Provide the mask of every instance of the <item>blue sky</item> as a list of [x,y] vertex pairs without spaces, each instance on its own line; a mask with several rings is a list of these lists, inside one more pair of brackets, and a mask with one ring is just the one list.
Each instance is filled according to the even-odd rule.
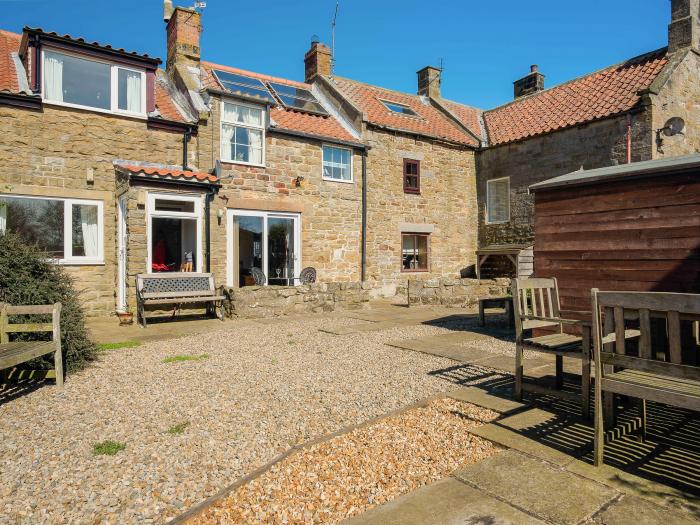
[[[474,1],[470,0],[340,0],[336,40],[336,74],[410,93],[416,90],[416,71],[426,65],[444,61],[443,96],[484,109],[512,100],[512,81],[528,73],[530,64],[538,63],[548,87],[665,45],[671,8],[669,0],[532,0],[528,2],[509,0]],[[208,0],[203,15],[202,49],[206,60],[303,81],[303,56],[314,33],[330,44],[330,23],[336,0]],[[26,25],[78,36],[165,58],[165,38],[161,0],[0,0],[0,28],[18,32]],[[194,3],[175,0],[174,4],[190,6]]]

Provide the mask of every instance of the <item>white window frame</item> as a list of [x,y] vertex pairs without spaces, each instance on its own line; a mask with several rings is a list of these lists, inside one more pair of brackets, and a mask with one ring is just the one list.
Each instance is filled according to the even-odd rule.
[[[294,277],[298,276],[300,272],[302,258],[301,227],[301,214],[290,212],[281,212],[250,210],[231,209],[227,209],[227,233],[226,237],[227,249],[227,287],[237,287],[239,283],[234,283],[234,263],[238,260],[238,256],[234,252],[233,239],[233,222],[234,216],[246,216],[259,217],[263,219],[263,238],[262,243],[263,265],[262,269],[266,276],[266,285],[268,285],[270,277],[268,274],[268,250],[267,246],[268,240],[268,218],[285,218],[294,220],[294,232],[295,236],[294,245],[295,258],[294,263]],[[294,286],[298,285],[298,281],[294,281]]]
[[[344,147],[333,144],[327,143],[329,144],[323,143],[321,150],[321,169],[322,179],[326,181],[333,182],[341,183],[354,184],[353,160],[353,156],[354,152],[351,148]],[[326,148],[330,148],[348,151],[350,155],[349,158],[349,164],[350,180],[338,179],[331,177],[326,177],[324,167],[325,169],[324,150]]]
[[[252,166],[257,167],[265,167],[266,157],[266,128],[267,116],[265,107],[258,105],[245,103],[235,99],[221,99],[219,134],[220,152],[221,161],[226,163]],[[224,155],[223,134],[223,125],[225,124],[232,126],[261,131],[262,152],[261,159],[261,163],[245,162],[229,158],[230,152],[230,145],[227,156]],[[261,111],[261,126],[249,125],[233,122],[224,121],[225,107],[226,103],[254,109]]]
[[[61,265],[104,265],[104,202],[101,200],[77,199],[66,198],[10,194],[0,194],[0,198],[30,199],[37,200],[60,201],[64,203],[64,257],[57,259],[51,259],[51,261]],[[73,245],[72,240],[72,205],[90,205],[97,206],[98,210],[98,257],[78,256],[72,256]]]
[[[147,224],[147,273],[153,273],[152,268],[152,218],[192,219],[196,220],[196,237],[195,242],[196,252],[195,256],[196,260],[196,272],[201,273],[202,271],[203,254],[202,243],[202,196],[199,194],[177,194],[153,191],[148,193],[146,218]],[[184,202],[194,202],[194,212],[164,211],[155,209],[155,199],[159,199]]]
[[[510,177],[502,177],[500,178],[487,180],[486,190],[485,224],[502,224],[510,222]],[[501,182],[506,180],[506,218],[503,220],[491,221],[489,217],[489,204],[491,200],[491,184],[495,182]]]
[[[42,48],[41,57],[41,97],[43,102],[47,104],[78,109],[83,109],[101,113],[122,115],[146,119],[147,115],[146,87],[147,77],[145,70],[118,64],[101,59],[55,48],[47,47],[49,48]],[[45,67],[45,50],[55,53],[100,63],[107,64],[111,67],[110,74],[110,110],[91,106],[51,100],[46,98],[45,93],[46,72]],[[119,109],[118,104],[118,70],[121,69],[141,74],[141,93],[142,111],[138,112],[131,112]]]

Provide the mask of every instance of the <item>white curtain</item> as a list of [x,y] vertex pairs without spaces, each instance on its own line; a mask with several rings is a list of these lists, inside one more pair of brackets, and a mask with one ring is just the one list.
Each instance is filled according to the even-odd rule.
[[0,200],[0,233],[4,233],[6,229],[7,217],[7,202],[2,200]]
[[142,102],[141,98],[142,92],[141,85],[142,77],[141,73],[129,71],[127,71],[127,91],[126,95],[127,99],[126,101],[127,105],[126,110],[130,112],[140,113],[142,110]]
[[63,59],[54,55],[50,55],[47,53],[45,58],[44,71],[44,75],[45,97],[49,100],[63,102]]
[[256,126],[262,126],[262,110],[260,109],[252,108],[229,103],[225,103],[223,121],[230,123],[237,123]]
[[223,124],[222,127],[221,137],[222,147],[222,158],[230,160],[234,160],[234,153],[232,150],[232,145],[234,137],[235,130],[234,126],[227,125]]
[[251,151],[250,152],[250,162],[258,164],[262,164],[262,131],[250,130],[249,133]]
[[90,205],[80,205],[81,224],[84,246],[85,256],[90,257],[98,257],[98,207]]

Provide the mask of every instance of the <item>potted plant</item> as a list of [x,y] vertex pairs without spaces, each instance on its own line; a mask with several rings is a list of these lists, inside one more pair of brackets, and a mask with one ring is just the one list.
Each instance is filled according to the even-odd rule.
[[129,311],[126,311],[122,312],[117,312],[117,315],[119,320],[119,324],[122,325],[129,325],[133,324],[133,313]]

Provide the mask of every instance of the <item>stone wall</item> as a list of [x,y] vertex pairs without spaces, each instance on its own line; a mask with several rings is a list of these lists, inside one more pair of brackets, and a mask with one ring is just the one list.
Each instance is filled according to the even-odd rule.
[[[111,315],[116,309],[116,225],[115,170],[111,161],[115,159],[144,160],[169,164],[179,164],[182,158],[182,137],[181,133],[148,129],[145,120],[59,107],[45,104],[41,112],[4,106],[0,106],[0,193],[6,194],[102,200],[104,204],[104,264],[65,266],[65,270],[75,278],[76,286],[81,292],[88,316]],[[192,165],[196,164],[195,145],[190,149]]]
[[408,306],[429,305],[438,305],[450,307],[472,307],[478,304],[478,298],[502,296],[509,294],[510,279],[502,278],[491,280],[442,278],[438,279],[418,280],[408,280]]
[[371,283],[347,282],[332,282],[330,283],[317,283],[292,287],[270,286],[259,287],[255,286],[240,288],[227,288],[225,293],[230,300],[225,305],[228,317],[262,318],[297,313],[312,313],[329,312],[338,309],[358,309],[366,307],[371,299],[377,295]]
[[[265,138],[265,168],[223,162],[221,189],[211,208],[212,268],[218,282],[227,284],[227,246],[228,238],[226,212],[230,209],[256,210],[300,213],[302,236],[300,267],[313,266],[317,271],[317,277],[320,282],[351,282],[360,280],[361,220],[361,190],[362,184],[361,155],[353,154],[353,184],[322,179],[322,141],[285,135],[269,130]],[[204,171],[212,168],[216,159],[220,159],[220,98],[213,98],[211,116],[199,129],[200,156]],[[296,184],[296,177],[304,177],[300,188]],[[225,217],[219,221],[216,215],[220,209]]]
[[[477,240],[477,211],[475,162],[473,150],[368,127],[363,137],[371,147],[367,160],[368,182],[368,232],[367,275],[368,279],[385,284],[388,290],[394,283],[405,279],[460,275],[460,271],[474,263]],[[429,272],[401,272],[401,230],[409,233],[414,229],[410,225],[417,225],[415,234],[432,228],[429,239]],[[406,194],[403,189],[403,159],[420,160],[420,194]]]
[[[625,163],[627,152],[627,116],[620,116],[571,128],[509,144],[493,147],[477,153],[479,245],[484,246],[492,244],[529,243],[534,242],[534,200],[528,189],[531,184],[581,169],[589,169]],[[503,224],[485,224],[486,180],[510,177],[510,221]],[[644,111],[632,115],[632,162],[648,160],[652,157],[650,111]]]

